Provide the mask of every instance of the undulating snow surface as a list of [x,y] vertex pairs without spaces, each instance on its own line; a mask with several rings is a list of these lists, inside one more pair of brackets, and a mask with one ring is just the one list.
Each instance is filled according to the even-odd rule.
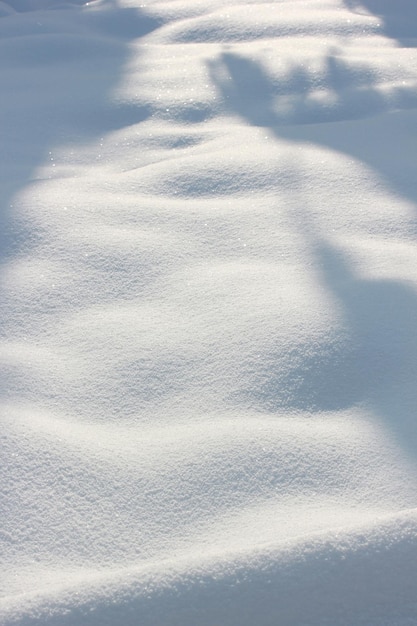
[[96,0],[90,2],[49,0],[0,1],[1,409],[1,625],[13,626],[417,626],[417,3],[413,0]]

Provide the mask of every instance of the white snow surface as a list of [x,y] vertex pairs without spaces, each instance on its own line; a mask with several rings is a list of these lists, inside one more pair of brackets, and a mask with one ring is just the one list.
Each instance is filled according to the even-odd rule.
[[417,3],[413,0],[73,0],[3,0],[0,4],[0,181],[1,305],[0,625],[16,626],[417,626]]

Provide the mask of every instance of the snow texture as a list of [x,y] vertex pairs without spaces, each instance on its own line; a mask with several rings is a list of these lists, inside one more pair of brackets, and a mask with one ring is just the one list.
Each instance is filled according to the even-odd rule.
[[0,4],[0,193],[1,295],[0,625],[4,626],[417,626],[417,3],[413,0],[120,0],[3,0]]

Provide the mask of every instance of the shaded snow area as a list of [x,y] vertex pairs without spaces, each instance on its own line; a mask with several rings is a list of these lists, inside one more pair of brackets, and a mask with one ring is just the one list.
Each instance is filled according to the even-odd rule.
[[39,0],[0,1],[0,191],[1,298],[0,625],[5,626],[417,626],[417,1],[409,0]]

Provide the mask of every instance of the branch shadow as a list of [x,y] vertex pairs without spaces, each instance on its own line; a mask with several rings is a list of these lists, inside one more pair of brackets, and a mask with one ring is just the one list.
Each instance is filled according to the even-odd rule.
[[[317,76],[311,73],[302,65],[294,65],[278,80],[273,80],[259,63],[234,53],[227,52],[222,54],[218,62],[211,62],[210,66],[211,76],[227,106],[255,126],[267,126],[272,128],[295,124],[306,125],[360,119],[384,110],[386,106],[385,100],[374,86],[375,79],[368,67],[351,68],[335,55],[330,54],[326,57],[323,76]],[[327,102],[320,97],[321,93],[327,96]],[[417,97],[411,101],[417,107]],[[281,128],[275,132],[281,136]]]
[[[296,348],[289,368],[283,373],[278,353],[266,355],[266,362],[252,378],[253,386],[249,393],[253,402],[263,410],[276,411],[286,407],[312,411],[342,410],[359,403],[364,403],[377,413],[393,435],[416,461],[417,455],[417,433],[415,381],[417,377],[417,293],[405,283],[387,280],[365,280],[355,274],[342,254],[329,244],[319,240],[312,230],[304,232],[326,285],[342,306],[348,334],[348,343],[319,345],[312,349]],[[294,68],[278,82],[270,77],[260,64],[228,51],[210,65],[211,76],[226,106],[253,126],[265,127],[279,139],[320,145],[351,156],[376,170],[392,190],[415,204],[417,199],[417,178],[414,171],[417,158],[416,130],[417,117],[404,110],[417,106],[416,94],[410,89],[398,89],[394,97],[403,114],[390,113],[389,124],[381,120],[388,107],[386,100],[377,88],[369,67],[350,68],[339,58],[329,55],[325,61],[325,71],[319,87],[332,95],[325,103],[316,97],[317,79],[300,66]]]

